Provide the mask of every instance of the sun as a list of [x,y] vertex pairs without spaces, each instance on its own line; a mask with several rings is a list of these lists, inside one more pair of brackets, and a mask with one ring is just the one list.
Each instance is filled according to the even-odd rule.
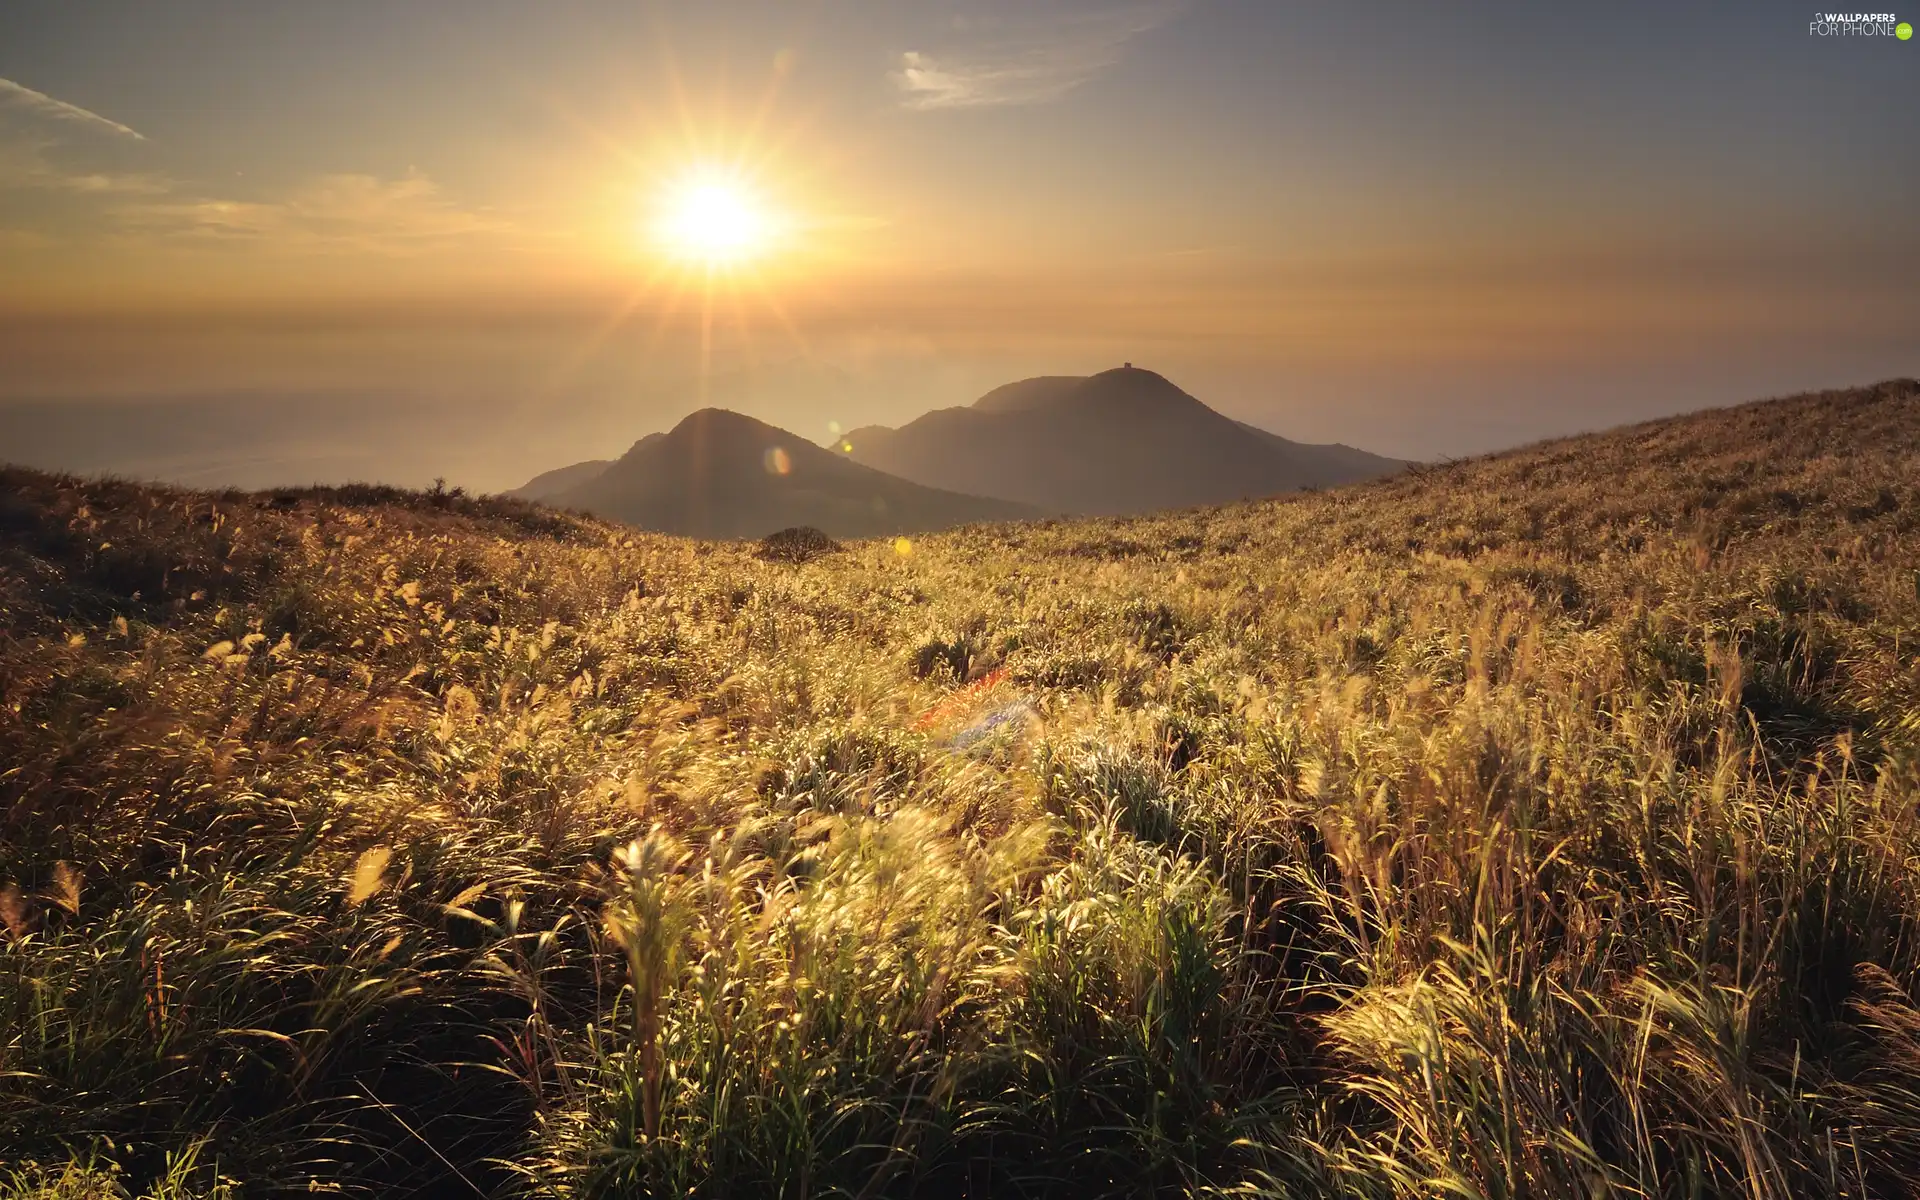
[[663,251],[685,262],[712,267],[739,265],[764,254],[774,240],[775,222],[757,195],[744,181],[706,170],[684,176],[664,191],[653,227],[654,239]]

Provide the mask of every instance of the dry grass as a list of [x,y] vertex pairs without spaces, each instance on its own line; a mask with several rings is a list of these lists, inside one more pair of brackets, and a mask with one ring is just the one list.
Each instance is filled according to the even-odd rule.
[[1920,1170],[1920,665],[1920,387],[1909,380],[1640,426],[1332,493],[1147,519],[974,529],[792,562],[618,529],[506,501],[369,489],[215,496],[11,472],[0,477],[0,1055],[0,1196],[261,1194],[291,1189],[624,1195],[1898,1196]]

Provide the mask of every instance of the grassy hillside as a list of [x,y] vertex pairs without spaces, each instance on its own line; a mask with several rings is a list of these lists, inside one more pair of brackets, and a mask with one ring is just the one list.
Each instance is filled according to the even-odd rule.
[[212,496],[12,472],[0,478],[0,897],[0,1195],[263,1195],[288,1190],[621,1196],[1900,1196],[1920,1163],[1920,385],[1906,381],[1666,421],[1326,493],[1167,518],[1021,525],[859,545],[797,565],[560,516],[513,502],[360,490]]

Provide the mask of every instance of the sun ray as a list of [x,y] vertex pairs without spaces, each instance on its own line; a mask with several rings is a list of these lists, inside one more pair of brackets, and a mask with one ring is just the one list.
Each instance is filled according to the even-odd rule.
[[767,312],[771,313],[807,361],[814,362],[815,354],[798,324],[794,321],[774,290],[764,279],[757,275],[747,276],[746,281],[753,285],[760,300]]
[[661,57],[651,77],[660,102],[633,105],[639,128],[609,126],[572,110],[560,114],[601,148],[609,162],[624,165],[629,199],[625,243],[611,261],[633,267],[627,284],[609,295],[607,310],[591,319],[579,340],[560,351],[540,395],[553,395],[603,354],[654,356],[667,346],[695,366],[701,404],[710,396],[712,370],[742,354],[753,358],[781,345],[810,363],[819,358],[799,319],[811,281],[846,257],[834,235],[852,226],[832,218],[803,218],[790,201],[814,193],[844,151],[813,144],[814,114],[783,111],[793,58],[783,50],[756,88],[730,95],[724,83],[697,97],[664,25],[656,41]]

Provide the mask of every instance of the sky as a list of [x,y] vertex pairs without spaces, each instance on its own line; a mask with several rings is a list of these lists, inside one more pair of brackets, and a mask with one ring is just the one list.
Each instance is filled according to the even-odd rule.
[[[1806,8],[1781,5],[1290,4],[1272,0],[701,0],[409,0],[7,0],[0,4],[0,459],[208,483],[447,478],[492,490],[581,457],[607,457],[705,403],[734,407],[822,441],[837,427],[901,422],[1025,375],[1092,372],[1127,360],[1159,370],[1214,407],[1287,436],[1422,458],[1461,455],[1708,405],[1920,372],[1920,40],[1818,34]],[[694,178],[722,179],[762,220],[761,252],[721,266],[687,261],[661,240],[662,209]]]

